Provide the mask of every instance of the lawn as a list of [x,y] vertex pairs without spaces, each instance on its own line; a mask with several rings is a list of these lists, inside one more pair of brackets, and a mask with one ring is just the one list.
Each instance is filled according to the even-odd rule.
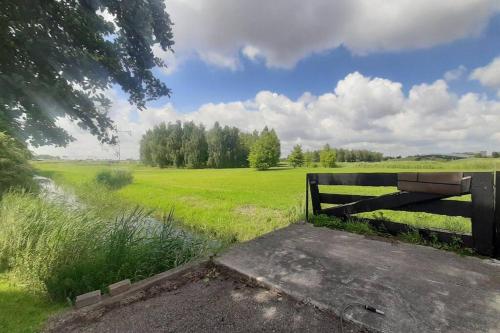
[[45,295],[36,294],[28,290],[28,288],[16,282],[16,279],[10,276],[6,273],[0,273],[0,332],[19,333],[38,332],[47,318],[52,314],[63,308],[62,304],[50,302]]
[[[92,180],[98,171],[108,168],[127,168],[132,170],[134,175],[134,183],[117,191],[118,197],[131,204],[139,204],[156,210],[159,214],[174,209],[176,218],[188,226],[220,237],[240,241],[247,240],[284,226],[303,217],[305,178],[306,172],[387,172],[444,170],[449,171],[470,171],[493,170],[498,161],[494,159],[471,159],[447,162],[421,161],[394,161],[374,163],[346,163],[337,168],[330,169],[316,168],[279,168],[266,171],[258,171],[251,169],[200,169],[196,170],[180,169],[162,169],[147,167],[135,164],[113,164],[77,162],[36,162],[35,167],[54,178],[58,182],[76,189]],[[462,232],[470,232],[470,220],[458,217],[447,217],[422,213],[414,213],[382,211],[376,213],[393,220],[423,227],[433,227]],[[341,193],[370,194],[380,194],[395,191],[389,188],[351,187],[335,187],[330,186],[327,191]],[[461,200],[469,200],[466,196]]]

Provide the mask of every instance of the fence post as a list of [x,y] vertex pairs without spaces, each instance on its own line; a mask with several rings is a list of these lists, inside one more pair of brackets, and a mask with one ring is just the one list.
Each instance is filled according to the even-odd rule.
[[495,256],[500,259],[500,172],[495,172],[495,219],[494,240]]
[[309,187],[311,195],[311,201],[314,215],[317,215],[320,210],[321,210],[321,206],[319,196],[319,192],[317,175],[315,174],[308,174],[307,176],[309,184]]
[[494,247],[494,243],[496,230],[495,225],[496,216],[495,211],[495,199],[494,174],[487,172],[472,173],[471,193],[472,195],[472,216],[471,220],[472,224],[472,233],[474,249],[481,255],[493,256],[495,250]]
[[306,223],[309,222],[309,178],[307,173],[306,175],[306,183],[305,208],[305,219]]

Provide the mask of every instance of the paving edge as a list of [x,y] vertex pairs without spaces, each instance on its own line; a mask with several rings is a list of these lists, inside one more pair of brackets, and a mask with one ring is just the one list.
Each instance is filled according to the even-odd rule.
[[[217,257],[212,259],[213,261],[213,265],[220,271],[228,275],[238,279],[242,279],[245,283],[267,289],[274,292],[278,292],[287,296],[299,302],[313,306],[323,312],[330,313],[340,319],[341,314],[326,303],[313,300],[295,291],[277,284],[263,277],[254,278],[247,272],[223,264]],[[366,324],[353,318],[346,318],[344,320],[375,333],[384,333],[376,328]]]
[[115,296],[104,295],[101,302],[78,309],[74,308],[56,315],[50,318],[42,331],[47,332],[60,331],[67,327],[82,324],[93,321],[115,308],[123,306],[151,297],[159,293],[166,291],[174,290],[192,281],[198,280],[204,277],[214,265],[211,258],[203,258],[186,263],[175,268],[155,275],[140,281],[133,283],[129,289]]

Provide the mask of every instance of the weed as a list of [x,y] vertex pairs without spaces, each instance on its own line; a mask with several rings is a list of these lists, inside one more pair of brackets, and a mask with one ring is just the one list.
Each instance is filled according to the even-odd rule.
[[6,194],[0,204],[0,258],[20,280],[29,284],[32,289],[46,291],[53,299],[62,300],[96,289],[104,289],[109,284],[127,278],[138,280],[169,269],[181,264],[202,253],[206,247],[205,239],[189,234],[175,227],[172,218],[172,214],[168,214],[160,222],[151,218],[149,212],[139,208],[129,209],[113,219],[102,218],[98,210],[90,207],[70,209],[47,202],[31,194],[10,192]]

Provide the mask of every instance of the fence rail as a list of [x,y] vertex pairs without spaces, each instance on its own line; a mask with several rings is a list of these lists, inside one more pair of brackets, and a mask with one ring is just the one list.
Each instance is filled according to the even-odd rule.
[[[309,192],[314,216],[322,214],[344,218],[359,213],[372,211],[380,209],[413,212],[422,212],[450,216],[459,216],[471,219],[471,234],[463,234],[439,230],[410,227],[406,224],[382,220],[366,219],[370,224],[377,228],[382,228],[392,234],[404,233],[416,229],[425,239],[435,235],[439,241],[450,243],[457,238],[461,240],[465,246],[473,248],[478,254],[495,257],[500,257],[500,192],[497,196],[496,184],[500,181],[500,172],[466,172],[462,175],[470,178],[470,188],[466,194],[471,194],[471,201],[462,201],[450,199],[451,195],[446,195],[433,193],[401,192],[379,196],[347,194],[320,193],[319,185],[352,186],[397,187],[398,183],[398,173],[310,173],[306,175],[306,219],[309,214]],[[340,206],[323,208],[321,204],[335,204]]]

